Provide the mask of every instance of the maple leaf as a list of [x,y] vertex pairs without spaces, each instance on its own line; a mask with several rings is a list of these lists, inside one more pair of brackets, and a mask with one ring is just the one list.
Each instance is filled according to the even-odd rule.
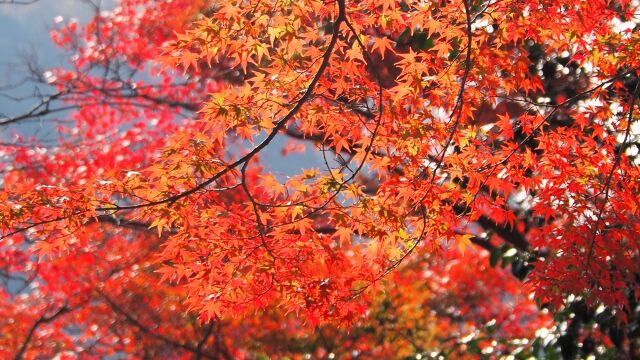
[[380,55],[383,60],[387,51],[391,52],[393,51],[392,40],[386,37],[378,37],[373,39],[372,51],[376,51],[377,50],[380,54]]
[[350,245],[353,233],[351,229],[344,227],[338,227],[335,232],[335,236],[337,236],[339,242],[343,247],[347,247]]
[[198,61],[201,57],[197,54],[189,51],[184,51],[180,53],[179,62],[183,68],[184,75],[185,74],[186,74],[190,67],[193,67],[197,72],[198,68]]
[[[557,1],[477,2],[461,0],[428,2],[368,1],[288,1],[122,0],[84,23],[60,21],[51,35],[70,63],[32,76],[45,81],[33,98],[33,111],[0,117],[0,126],[9,129],[0,146],[0,302],[1,358],[113,357],[226,358],[267,357],[284,358],[414,358],[420,348],[458,358],[521,356],[634,358],[638,312],[640,169],[637,165],[638,36],[633,30],[634,4],[628,1]],[[3,99],[23,99],[23,86],[0,86]],[[34,131],[20,124],[35,121],[48,131]],[[305,150],[296,157],[284,158],[278,149],[284,152]],[[182,77],[165,69],[178,66]]]
[[456,237],[459,249],[462,255],[464,256],[465,250],[468,247],[472,245],[471,239],[472,240],[474,236],[470,234],[463,234]]

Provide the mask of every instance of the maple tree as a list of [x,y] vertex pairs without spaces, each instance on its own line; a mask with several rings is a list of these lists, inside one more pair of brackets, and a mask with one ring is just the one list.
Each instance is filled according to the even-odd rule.
[[[638,112],[638,4],[632,1],[480,0],[422,1],[120,0],[117,7],[105,12],[96,3],[96,16],[89,23],[63,22],[51,33],[53,41],[70,54],[68,66],[31,74],[43,89],[32,111],[0,118],[4,130],[38,119],[54,134],[47,138],[17,133],[0,144],[2,179],[0,197],[0,276],[5,282],[0,291],[0,354],[4,357],[90,358],[108,356],[199,358],[315,357],[320,358],[466,357],[471,358],[583,357],[640,358],[640,186]],[[292,158],[309,164],[301,167],[287,164]]]

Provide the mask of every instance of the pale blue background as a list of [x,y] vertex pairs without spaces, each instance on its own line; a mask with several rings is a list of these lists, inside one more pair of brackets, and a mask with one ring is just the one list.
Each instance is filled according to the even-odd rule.
[[[8,85],[19,83],[29,74],[26,64],[34,59],[39,66],[40,72],[44,72],[48,68],[66,66],[65,54],[54,46],[48,34],[55,27],[56,17],[62,17],[63,23],[75,18],[80,23],[84,23],[95,14],[95,8],[92,3],[100,2],[100,7],[106,11],[116,6],[117,0],[40,0],[30,5],[0,4],[0,118],[25,113],[38,101],[28,96],[36,91],[49,94],[51,90],[41,84],[25,83],[17,87],[13,86],[9,89],[2,89]],[[307,143],[307,151],[303,154],[292,154],[284,159],[279,152],[286,140],[280,135],[261,155],[263,165],[283,175],[299,172],[301,168],[323,168],[322,156],[312,143]],[[43,120],[42,122],[21,123],[17,126],[0,127],[0,141],[10,142],[16,133],[29,137],[34,136],[41,140],[52,139],[56,137],[50,124]],[[28,98],[22,101],[15,101],[1,94]]]

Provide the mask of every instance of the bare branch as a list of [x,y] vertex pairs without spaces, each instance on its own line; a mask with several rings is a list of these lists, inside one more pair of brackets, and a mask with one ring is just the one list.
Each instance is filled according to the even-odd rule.
[[39,1],[40,0],[0,0],[0,5],[28,5],[33,4]]

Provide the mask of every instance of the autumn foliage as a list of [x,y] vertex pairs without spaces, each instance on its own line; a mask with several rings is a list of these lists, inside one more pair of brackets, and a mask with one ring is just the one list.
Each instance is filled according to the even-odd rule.
[[[365,358],[476,358],[581,357],[640,358],[640,187],[638,107],[640,64],[640,16],[635,1],[479,0],[409,1],[157,0],[121,0],[116,8],[100,12],[88,23],[63,22],[50,34],[55,43],[69,53],[69,64],[35,75],[45,93],[30,112],[2,118],[0,216],[0,357],[33,358],[258,358],[262,357]],[[20,123],[39,118],[55,135],[52,142],[19,131]]]

